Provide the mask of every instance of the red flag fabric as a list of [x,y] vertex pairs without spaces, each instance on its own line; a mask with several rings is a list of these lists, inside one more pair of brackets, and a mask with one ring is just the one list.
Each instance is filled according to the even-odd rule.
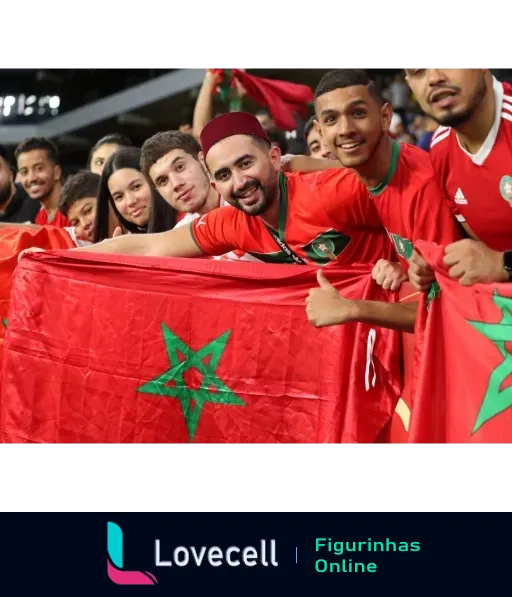
[[[32,254],[21,261],[15,273],[12,294],[12,320],[7,330],[3,367],[3,399],[0,409],[0,439],[10,442],[372,442],[389,421],[401,390],[399,334],[357,323],[316,330],[306,319],[305,300],[310,288],[317,285],[315,267],[221,262],[212,260],[162,259],[60,252]],[[371,279],[371,268],[357,265],[345,270],[329,269],[328,277],[345,296],[381,300],[396,300],[393,294],[383,290]]]
[[247,74],[244,70],[234,69],[230,72],[234,78],[239,81],[246,91],[248,96],[258,103],[268,108],[277,127],[282,129],[291,131],[295,129],[297,125],[294,115],[295,112],[305,118],[308,111],[308,104],[314,101],[314,94],[309,86],[289,82],[258,77]]
[[512,289],[512,284],[480,284],[469,287],[462,287],[458,281],[450,278],[443,264],[444,247],[431,243],[417,243],[417,248],[437,273],[436,277],[441,289],[440,296],[430,301],[428,308],[425,298],[421,302],[416,327],[416,343],[414,385],[413,391],[414,399],[411,422],[410,442],[502,443],[512,441]]
[[[408,443],[412,405],[415,335],[411,333],[401,333],[402,347],[403,375],[403,391],[398,401],[396,409],[393,415],[390,432],[390,443]],[[399,292],[399,303],[419,303],[421,296],[421,292],[416,291],[410,283],[403,283]]]
[[6,324],[7,326],[12,274],[18,262],[18,255],[24,249],[32,247],[40,247],[48,250],[69,248],[75,245],[66,229],[51,227],[34,228],[20,225],[14,226],[0,227],[0,363]]

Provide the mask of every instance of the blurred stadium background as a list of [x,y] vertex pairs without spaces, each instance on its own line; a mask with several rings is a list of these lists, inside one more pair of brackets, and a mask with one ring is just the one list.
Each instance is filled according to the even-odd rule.
[[[191,122],[196,98],[205,73],[204,69],[158,70],[154,69],[142,70],[83,69],[79,70],[46,69],[0,70],[0,142],[12,156],[15,146],[28,136],[45,136],[57,142],[65,175],[85,166],[89,150],[98,139],[107,134],[117,132],[127,136],[137,145],[156,132],[175,128]],[[286,70],[258,69],[247,72],[258,76],[305,83],[314,88],[326,70]],[[379,70],[367,69],[369,74],[378,80],[384,89],[389,85],[395,75],[404,71],[399,69]],[[300,121],[296,130],[287,133],[292,153],[304,152]],[[512,69],[493,71],[502,80],[512,80]],[[244,109],[255,110],[259,107],[244,103]],[[414,104],[409,107],[414,114]]]

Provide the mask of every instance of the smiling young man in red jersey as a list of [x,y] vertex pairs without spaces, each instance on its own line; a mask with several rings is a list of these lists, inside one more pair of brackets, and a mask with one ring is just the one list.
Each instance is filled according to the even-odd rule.
[[[215,118],[206,125],[201,134],[201,144],[206,166],[210,171],[217,191],[234,209],[227,207],[213,210],[188,225],[158,234],[132,235],[110,239],[88,248],[91,252],[131,254],[177,257],[199,257],[221,255],[236,249],[254,255],[263,262],[298,264],[312,263],[323,266],[331,264],[374,263],[381,257],[390,259],[393,249],[366,190],[348,169],[339,169],[308,175],[286,175],[281,172],[279,148],[271,145],[263,128],[255,117],[247,113],[233,112]],[[329,206],[336,203],[336,211]]]
[[53,142],[43,138],[27,138],[15,149],[15,155],[17,162],[19,180],[25,190],[32,200],[40,201],[41,207],[35,219],[35,225],[52,225],[58,227],[67,227],[71,225],[69,221],[58,209],[58,203],[62,185],[62,174],[57,147]]
[[[444,195],[437,182],[427,153],[413,146],[397,143],[388,135],[392,114],[391,106],[383,101],[375,84],[360,70],[346,69],[328,72],[318,85],[315,95],[315,106],[322,135],[327,146],[344,168],[353,171],[369,194],[390,237],[394,243],[401,267],[395,266],[389,277],[385,268],[394,267],[384,258],[378,271],[374,270],[374,276],[377,282],[394,290],[405,277],[393,278],[399,270],[407,271],[415,242],[421,239],[449,245],[463,236],[448,207]],[[322,275],[319,279],[320,287],[312,290],[308,303],[308,316],[315,325],[332,325],[356,319],[385,326],[411,330],[413,324],[416,305],[359,304],[365,312],[357,314],[360,309],[350,309],[352,304],[339,297],[339,301],[323,299],[335,297]],[[400,312],[408,316],[400,325]],[[330,166],[326,161],[317,169]],[[398,320],[392,315],[397,312]]]
[[[231,243],[240,238],[251,253],[268,262],[290,263],[345,264],[360,262],[374,263],[380,256],[379,251],[389,252],[389,245],[381,236],[384,231],[374,208],[355,178],[349,172],[336,169],[319,174],[286,176],[280,170],[280,153],[277,147],[270,147],[265,131],[253,116],[242,113],[219,116],[203,130],[201,137],[205,163],[211,174],[213,183],[222,196],[238,210],[227,215],[217,211],[191,227],[199,246],[209,252],[220,237]],[[266,153],[266,159],[259,159],[258,152]],[[337,207],[336,211],[331,207],[334,202]]]
[[402,267],[407,270],[414,243],[418,240],[450,243],[461,238],[461,234],[448,209],[442,192],[436,180],[427,153],[413,146],[399,143],[389,137],[389,128],[393,112],[390,104],[384,102],[376,85],[363,71],[352,69],[330,71],[324,76],[317,87],[315,95],[315,105],[323,139],[329,149],[345,167],[354,171],[367,188],[385,227],[396,248]]
[[[447,245],[444,260],[451,276],[464,285],[510,281],[512,271],[512,84],[498,82],[487,69],[406,69],[407,80],[423,111],[441,125],[432,138],[430,156],[437,179],[444,190],[453,213],[471,238]],[[431,273],[420,255],[414,254],[411,277],[418,287],[424,287],[431,280]]]

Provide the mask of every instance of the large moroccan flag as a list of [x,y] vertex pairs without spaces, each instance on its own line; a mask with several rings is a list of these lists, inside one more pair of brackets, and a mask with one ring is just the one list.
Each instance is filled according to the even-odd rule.
[[[24,257],[15,273],[11,301],[12,307],[4,351],[0,438],[10,442],[373,442],[392,416],[401,388],[399,334],[357,323],[317,330],[306,320],[305,301],[310,288],[317,285],[315,267],[98,255],[57,251]],[[372,281],[369,266],[354,266],[346,270],[329,269],[327,276],[346,297],[397,300]]]
[[512,442],[512,284],[480,284],[465,288],[449,277],[442,262],[444,248],[431,243],[418,243],[418,248],[428,263],[435,268],[440,289],[439,297],[430,301],[422,300],[416,329],[417,340],[410,442]]
[[14,225],[10,226],[0,226],[0,363],[5,331],[8,321],[8,316],[12,274],[18,262],[18,255],[24,249],[32,247],[40,247],[48,250],[69,248],[75,246],[68,232],[64,229],[48,226],[37,228],[21,225]]

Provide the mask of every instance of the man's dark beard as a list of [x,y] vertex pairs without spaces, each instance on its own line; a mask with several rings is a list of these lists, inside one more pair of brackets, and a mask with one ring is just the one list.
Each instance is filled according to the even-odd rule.
[[10,199],[12,191],[10,182],[8,184],[3,187],[0,187],[0,210],[4,209],[3,208],[3,205]]
[[467,108],[468,109],[461,113],[448,113],[440,117],[435,117],[431,115],[434,120],[440,125],[454,128],[459,126],[464,123],[470,120],[474,114],[478,106],[478,104]]
[[236,207],[248,215],[255,216],[259,215],[267,210],[274,200],[277,193],[277,181],[272,190],[263,186],[259,180],[255,179],[250,179],[242,188],[232,194],[233,199],[239,200],[243,200],[243,194],[250,189],[254,188],[256,193],[260,188],[264,198],[261,203],[246,208],[238,203],[234,205]]
[[487,91],[485,80],[483,77],[481,83],[472,96],[468,106],[462,113],[451,113],[449,112],[440,117],[436,117],[432,114],[429,114],[433,119],[441,125],[455,128],[468,121],[472,118],[485,96]]

